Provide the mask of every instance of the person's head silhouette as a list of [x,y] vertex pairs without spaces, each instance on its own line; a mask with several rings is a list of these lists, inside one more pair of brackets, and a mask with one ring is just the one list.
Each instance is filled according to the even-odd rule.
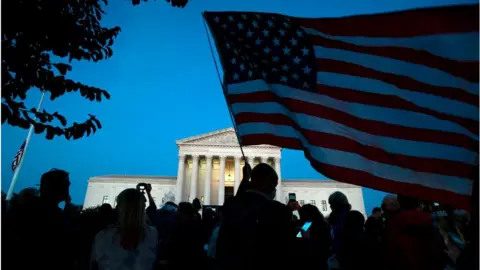
[[261,192],[265,194],[272,199],[274,199],[276,195],[276,187],[278,183],[278,176],[274,169],[270,165],[263,163],[261,163],[254,167],[251,173],[251,181],[250,188],[257,191]]
[[307,222],[324,222],[324,217],[322,213],[320,212],[316,206],[310,204],[306,204],[299,209],[299,214],[302,221]]
[[419,210],[420,206],[420,202],[418,199],[406,196],[400,195],[398,195],[397,200],[398,198],[398,202],[402,210]]
[[354,210],[348,212],[345,218],[343,226],[344,230],[349,233],[354,233],[354,234],[362,232],[364,227],[365,219],[363,215],[358,211]]
[[197,211],[201,210],[202,207],[201,204],[200,200],[197,198],[195,198],[192,203],[194,210]]
[[339,211],[343,209],[345,209],[349,211],[351,208],[348,199],[345,194],[339,191],[336,191],[330,195],[328,200],[330,205],[331,210],[334,212]]
[[144,195],[136,189],[131,188],[123,191],[118,195],[117,201],[119,232],[121,237],[120,244],[126,250],[134,249],[143,241],[145,233],[144,228],[146,221],[146,217],[145,206],[146,204]]
[[192,203],[186,202],[181,202],[180,204],[179,202],[178,209],[179,213],[184,215],[187,216],[193,216],[196,212],[194,208]]
[[50,201],[57,204],[68,199],[69,197],[69,188],[70,186],[69,173],[63,170],[56,169],[52,169],[42,175],[40,183],[40,195],[42,199]]

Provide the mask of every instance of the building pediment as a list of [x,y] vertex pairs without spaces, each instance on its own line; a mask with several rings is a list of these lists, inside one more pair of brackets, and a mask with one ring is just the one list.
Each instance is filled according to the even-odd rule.
[[[175,141],[178,146],[183,145],[193,145],[226,146],[239,146],[238,140],[234,128],[228,128],[208,133],[179,140]],[[274,147],[269,145],[259,145],[261,146],[270,147]]]

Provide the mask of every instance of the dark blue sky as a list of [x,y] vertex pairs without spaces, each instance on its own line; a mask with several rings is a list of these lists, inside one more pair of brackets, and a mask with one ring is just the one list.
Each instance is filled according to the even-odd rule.
[[[185,9],[174,9],[162,0],[147,2],[133,8],[129,0],[111,0],[104,21],[107,26],[119,26],[123,29],[113,47],[114,54],[111,59],[97,63],[75,62],[70,78],[108,90],[112,96],[111,100],[100,103],[92,103],[82,99],[78,94],[69,94],[53,102],[47,99],[43,107],[50,112],[61,111],[71,122],[85,120],[88,113],[96,115],[105,127],[93,136],[75,141],[68,141],[62,138],[49,141],[38,135],[33,135],[15,191],[38,184],[41,174],[52,168],[60,168],[69,171],[71,176],[71,194],[75,203],[83,203],[88,177],[111,174],[148,175],[177,175],[177,150],[175,140],[228,127],[231,123],[216,73],[203,24],[201,11],[253,11],[281,13],[294,16],[317,17],[330,17],[390,11],[419,7],[478,2],[470,0],[310,0],[295,1],[275,0],[192,0]],[[25,138],[27,131],[4,125],[2,129],[2,190],[7,190],[12,178],[11,163],[16,152]],[[326,179],[310,167],[302,152],[283,150],[282,171],[283,178],[293,178]],[[375,206],[379,205],[384,193],[364,188],[366,208],[368,212]],[[38,92],[32,91],[25,104],[35,107],[40,97]]]

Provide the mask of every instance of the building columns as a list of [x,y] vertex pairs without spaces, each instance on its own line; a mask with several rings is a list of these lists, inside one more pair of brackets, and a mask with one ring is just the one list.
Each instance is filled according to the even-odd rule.
[[181,202],[182,202],[183,184],[184,178],[184,174],[185,156],[183,155],[179,155],[179,160],[177,176],[175,200],[177,204]]
[[282,189],[281,172],[280,161],[281,161],[280,157],[275,157],[274,161],[275,165],[275,170],[277,173],[278,177],[278,181],[276,193],[276,200],[282,203],[286,203],[284,201]]
[[253,170],[254,164],[254,157],[250,156],[249,156],[247,158],[248,163],[251,167]]
[[[199,164],[199,154],[191,154],[192,162],[190,185],[188,198],[183,198],[185,182],[185,155],[179,155],[179,161],[176,186],[175,202],[179,203],[187,200],[191,202],[198,196]],[[213,158],[212,154],[205,154],[206,164],[206,169],[204,186],[203,201],[204,206],[212,204],[212,189],[213,167]],[[223,205],[225,200],[225,180],[226,162],[227,156],[223,155],[219,157],[220,165],[218,191],[218,195],[217,205]],[[274,157],[274,168],[278,176],[278,182],[275,199],[285,204],[282,192],[282,183],[280,161],[280,157]],[[234,155],[234,194],[236,194],[241,183],[241,161],[242,157]],[[255,157],[253,156],[247,156],[247,161],[253,169]],[[267,164],[269,157],[267,156],[260,156],[261,162]]]
[[241,181],[240,176],[240,163],[241,157],[239,156],[235,156],[234,159],[234,194],[236,194]]
[[212,171],[212,156],[208,155],[206,157],[206,173],[204,187],[204,199],[203,204],[206,205],[210,205],[211,203],[211,191]]
[[196,198],[197,194],[196,195],[197,190],[198,170],[198,166],[199,156],[197,155],[192,155],[192,163],[193,161],[192,167],[192,171],[190,187],[190,191],[189,202],[191,202]]
[[220,156],[220,173],[218,189],[218,205],[223,205],[225,196],[225,170],[226,160],[226,156]]

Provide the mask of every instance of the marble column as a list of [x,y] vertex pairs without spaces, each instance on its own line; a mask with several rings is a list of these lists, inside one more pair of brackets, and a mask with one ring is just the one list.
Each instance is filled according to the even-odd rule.
[[262,156],[260,159],[261,163],[267,163],[268,157],[266,157]]
[[198,166],[199,156],[197,155],[192,155],[192,172],[190,186],[190,191],[189,202],[191,202],[196,198],[197,194],[197,190],[198,172]]
[[175,201],[177,204],[181,202],[182,202],[182,198],[184,177],[184,173],[185,157],[184,155],[179,155],[179,160],[177,176],[176,189]]
[[220,172],[218,190],[218,205],[223,205],[225,197],[225,170],[226,160],[226,156],[220,156]]
[[254,157],[250,156],[247,157],[248,163],[251,167],[253,170],[254,164]]
[[234,194],[236,194],[241,181],[240,175],[241,176],[240,172],[241,168],[240,162],[241,158],[240,156],[235,156],[234,159]]
[[283,196],[281,172],[280,161],[281,161],[280,157],[275,157],[274,161],[275,169],[276,173],[277,171],[278,179],[278,183],[276,193],[276,200],[282,203],[285,203]]
[[203,204],[206,205],[210,205],[211,203],[211,191],[212,171],[212,157],[211,155],[207,155],[206,158],[206,173],[204,187],[204,199]]

